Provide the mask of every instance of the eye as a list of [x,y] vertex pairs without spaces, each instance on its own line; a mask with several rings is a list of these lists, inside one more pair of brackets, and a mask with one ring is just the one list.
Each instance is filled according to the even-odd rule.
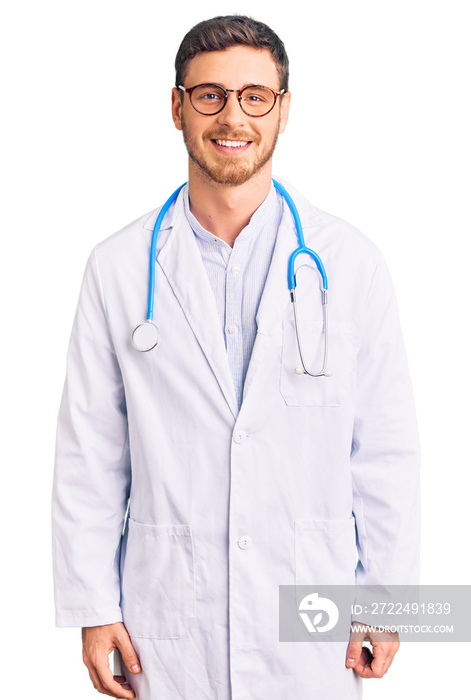
[[273,100],[273,94],[268,90],[262,87],[247,87],[242,93],[242,99],[247,103],[252,105],[257,104],[270,104]]
[[218,104],[224,100],[224,95],[223,91],[215,86],[207,85],[198,86],[194,91],[192,96],[193,100],[201,104],[203,103],[210,104]]
[[198,96],[198,99],[207,100],[209,101],[214,100],[218,100],[222,97],[218,94],[210,92],[206,93],[204,93]]

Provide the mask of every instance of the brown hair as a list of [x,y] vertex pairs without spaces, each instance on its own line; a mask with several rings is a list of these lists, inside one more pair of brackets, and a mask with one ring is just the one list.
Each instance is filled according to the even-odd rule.
[[246,16],[239,15],[217,16],[201,22],[196,25],[185,35],[179,48],[175,59],[176,81],[176,86],[184,84],[189,62],[197,55],[202,52],[223,51],[234,46],[243,45],[259,49],[265,49],[269,50],[277,68],[280,80],[280,89],[288,90],[289,63],[284,45],[275,32],[263,23]]

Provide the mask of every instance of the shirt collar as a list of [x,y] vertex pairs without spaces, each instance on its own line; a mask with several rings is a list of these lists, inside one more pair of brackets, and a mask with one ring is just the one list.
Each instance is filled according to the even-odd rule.
[[[270,191],[265,199],[253,214],[248,224],[242,230],[235,240],[235,243],[244,241],[247,241],[257,234],[269,218],[272,207],[276,205],[276,191],[272,182],[271,184]],[[220,241],[229,248],[231,248],[227,243],[205,229],[191,212],[190,207],[188,189],[188,184],[182,189],[184,211],[188,221],[195,235],[202,239],[214,242],[215,240]]]

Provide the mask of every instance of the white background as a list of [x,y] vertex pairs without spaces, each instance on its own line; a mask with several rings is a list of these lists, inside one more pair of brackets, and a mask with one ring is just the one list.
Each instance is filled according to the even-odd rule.
[[[276,150],[274,174],[287,179],[316,205],[351,222],[379,245],[387,260],[395,282],[416,397],[423,452],[423,583],[470,584],[469,470],[470,322],[469,266],[470,135],[469,28],[466,1],[406,0],[340,0],[276,3],[270,0],[161,3],[156,0],[83,0],[76,2],[21,0],[3,12],[0,45],[2,69],[2,260],[1,289],[3,329],[2,393],[4,410],[2,605],[4,695],[13,698],[32,698],[43,692],[51,699],[97,698],[81,660],[80,631],[54,629],[49,519],[55,424],[64,375],[66,348],[85,261],[93,245],[159,204],[186,178],[186,152],[169,116],[174,56],[184,33],[198,21],[219,14],[246,13],[269,24],[283,39],[290,57],[292,101],[291,121]],[[364,698],[464,697],[471,644],[403,644],[390,672],[381,680],[366,681]]]

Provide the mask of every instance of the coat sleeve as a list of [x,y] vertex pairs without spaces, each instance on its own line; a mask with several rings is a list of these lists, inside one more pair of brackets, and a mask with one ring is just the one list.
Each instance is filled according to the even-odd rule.
[[353,510],[356,523],[359,560],[356,571],[356,583],[367,585],[413,585],[419,582],[419,539],[420,535],[419,472],[420,452],[414,402],[395,294],[389,273],[382,257],[378,252],[379,259],[373,274],[364,307],[360,348],[358,353],[356,400],[351,459],[353,498]]
[[67,356],[67,372],[58,422],[52,501],[52,537],[56,625],[60,627],[93,626],[121,621],[119,566],[121,537],[131,479],[125,398],[122,377],[110,334],[95,249],[90,256],[84,276]]

